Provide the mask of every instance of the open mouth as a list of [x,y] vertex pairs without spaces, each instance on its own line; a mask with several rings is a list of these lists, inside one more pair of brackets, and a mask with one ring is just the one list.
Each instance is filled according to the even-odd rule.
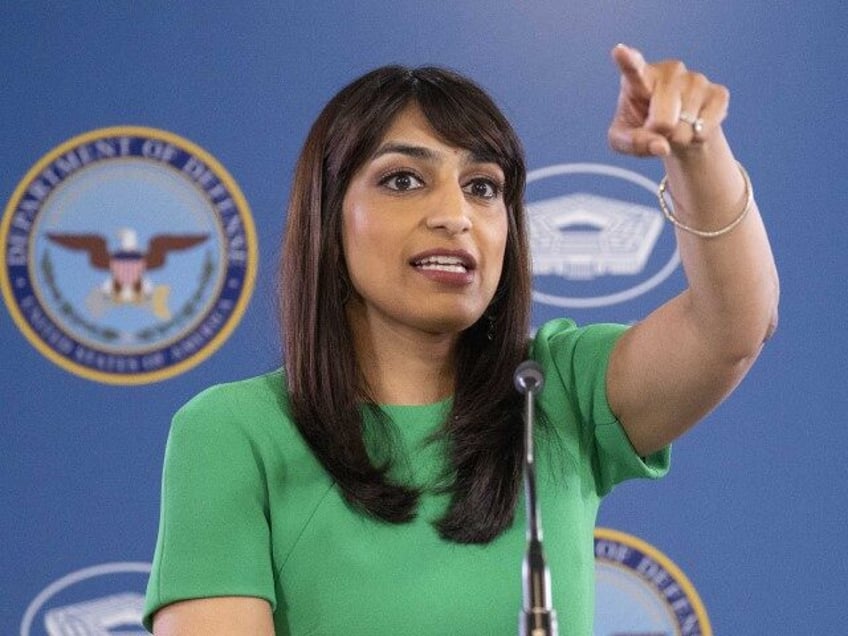
[[417,268],[423,270],[465,274],[472,269],[470,265],[465,259],[458,257],[440,255],[438,256],[431,256],[416,260],[412,264]]

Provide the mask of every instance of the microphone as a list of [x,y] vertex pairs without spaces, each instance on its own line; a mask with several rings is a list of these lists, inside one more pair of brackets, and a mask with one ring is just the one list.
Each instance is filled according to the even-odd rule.
[[525,394],[529,391],[536,393],[540,391],[544,384],[544,380],[541,368],[535,360],[524,360],[516,369],[514,376],[514,383],[516,388],[521,394]]
[[514,374],[514,383],[517,390],[525,396],[524,433],[525,452],[524,469],[524,479],[527,525],[527,549],[522,565],[523,606],[519,614],[519,636],[558,636],[558,624],[555,610],[552,608],[549,571],[543,554],[541,519],[536,498],[536,478],[533,443],[535,398],[545,384],[541,368],[534,360],[526,360],[519,365]]

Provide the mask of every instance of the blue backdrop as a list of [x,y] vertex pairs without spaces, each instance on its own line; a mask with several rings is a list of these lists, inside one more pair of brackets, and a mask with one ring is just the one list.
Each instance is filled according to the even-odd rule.
[[[844,29],[848,18],[845,3],[483,2],[372,2],[279,3],[275,2],[5,3],[0,10],[0,197],[7,201],[30,167],[63,141],[92,129],[128,124],[166,129],[203,147],[229,170],[251,204],[260,256],[255,292],[244,317],[220,349],[203,363],[169,380],[138,386],[112,386],[73,375],[45,358],[27,341],[6,310],[0,311],[0,422],[0,634],[18,634],[25,611],[48,586],[71,572],[110,562],[150,562],[157,528],[161,458],[172,412],[189,397],[212,383],[253,375],[278,365],[279,349],[273,305],[274,276],[290,175],[307,128],[325,101],[347,81],[369,68],[391,62],[449,65],[474,77],[496,97],[523,137],[530,170],[562,164],[595,163],[624,168],[655,182],[662,176],[661,164],[617,156],[606,145],[606,130],[619,85],[608,51],[619,40],[642,48],[648,58],[678,57],[732,89],[727,131],[737,155],[749,169],[773,244],[782,278],[781,326],[742,388],[675,446],[673,472],[659,483],[633,483],[617,488],[602,508],[600,524],[640,536],[672,558],[692,580],[705,604],[716,634],[838,634],[848,624],[845,600],[848,572],[843,550],[848,520],[846,357],[848,338],[836,319],[846,310],[846,102]],[[633,321],[682,287],[679,268],[655,289],[631,301],[601,307],[564,309],[538,303],[533,307],[536,323],[562,312],[584,321]]]

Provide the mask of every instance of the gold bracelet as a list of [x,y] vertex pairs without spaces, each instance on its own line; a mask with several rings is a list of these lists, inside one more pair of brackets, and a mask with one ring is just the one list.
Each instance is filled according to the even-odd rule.
[[665,194],[667,190],[668,175],[664,176],[659,185],[658,192],[658,198],[660,207],[664,215],[675,227],[699,237],[704,238],[714,238],[728,233],[741,223],[748,214],[753,206],[754,197],[752,185],[748,174],[740,162],[736,162],[739,168],[745,182],[746,202],[744,208],[740,214],[726,226],[714,231],[699,230],[687,225],[682,222],[674,215],[665,199]]

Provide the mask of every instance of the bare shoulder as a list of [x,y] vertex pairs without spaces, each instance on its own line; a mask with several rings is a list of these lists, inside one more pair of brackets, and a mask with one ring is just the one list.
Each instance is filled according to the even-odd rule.
[[154,636],[240,636],[274,636],[274,629],[271,608],[266,600],[254,597],[216,597],[181,601],[166,606],[157,611],[154,618],[153,630]]

